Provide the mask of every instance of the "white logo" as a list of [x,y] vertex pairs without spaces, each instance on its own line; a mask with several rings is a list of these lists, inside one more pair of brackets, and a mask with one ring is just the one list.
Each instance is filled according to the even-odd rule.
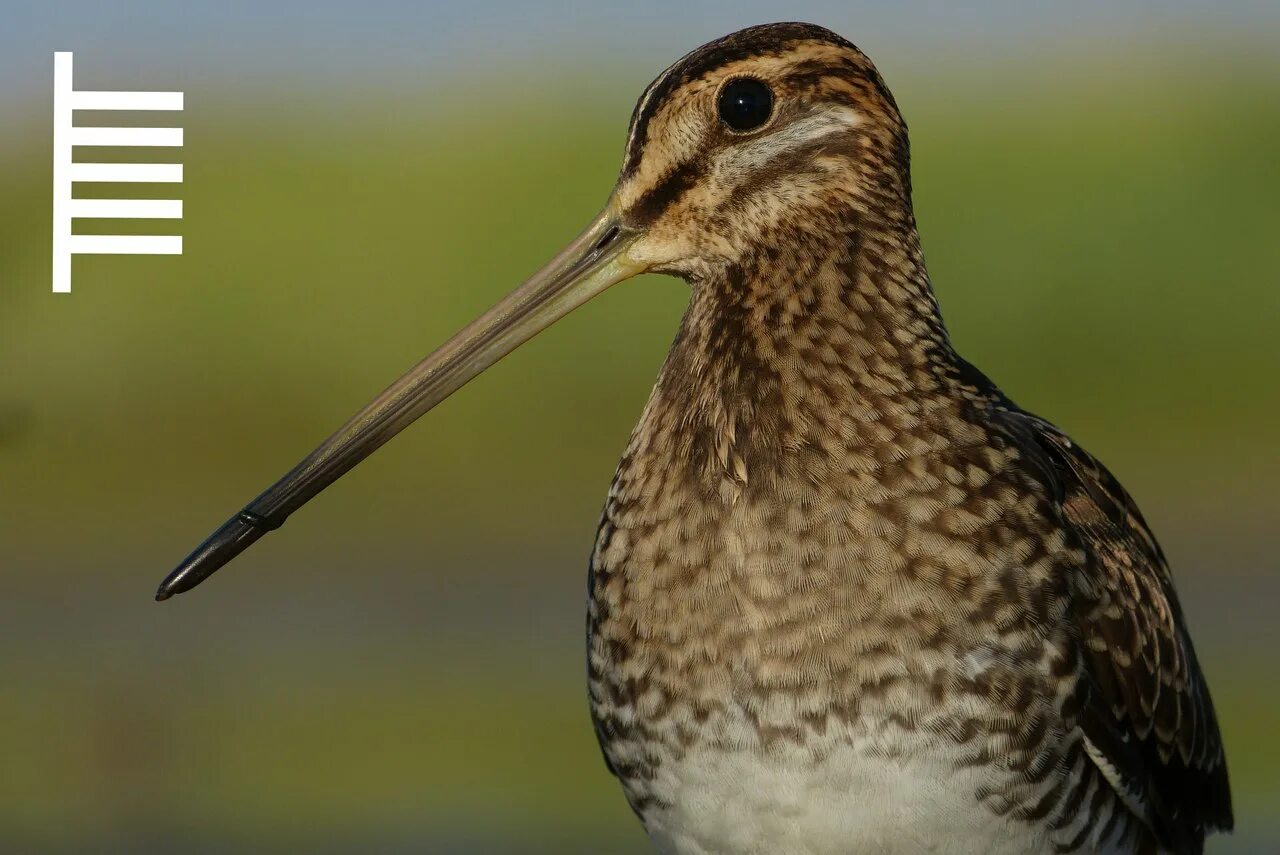
[[182,254],[182,236],[96,235],[72,235],[73,218],[136,218],[181,219],[181,200],[74,199],[71,186],[76,182],[183,182],[182,164],[79,163],[71,161],[74,146],[183,146],[182,128],[109,127],[76,127],[73,123],[73,110],[150,110],[183,111],[183,92],[77,91],[73,88],[73,53],[54,52],[53,211],[53,293],[71,292],[71,256],[75,254]]

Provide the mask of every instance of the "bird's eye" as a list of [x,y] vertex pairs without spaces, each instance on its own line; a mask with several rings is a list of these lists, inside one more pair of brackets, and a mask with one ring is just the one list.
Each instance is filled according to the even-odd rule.
[[721,90],[718,101],[718,111],[721,119],[732,130],[742,132],[752,130],[761,126],[770,118],[773,106],[773,94],[769,87],[761,81],[753,78],[740,78],[729,82]]

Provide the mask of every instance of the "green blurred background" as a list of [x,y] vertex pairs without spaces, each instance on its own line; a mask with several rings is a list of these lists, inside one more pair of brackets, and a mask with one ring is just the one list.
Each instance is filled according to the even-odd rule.
[[[688,298],[683,282],[648,276],[604,295],[467,387],[197,592],[157,606],[150,593],[178,558],[402,371],[543,262],[599,208],[612,185],[633,100],[652,76],[686,49],[744,24],[797,17],[827,23],[877,59],[913,128],[917,211],[935,284],[957,345],[1022,404],[1054,420],[1109,464],[1139,500],[1169,554],[1220,714],[1232,771],[1239,832],[1210,851],[1271,853],[1280,849],[1280,668],[1277,663],[1277,324],[1280,314],[1280,25],[1255,4],[1086,4],[1037,13],[991,0],[962,13],[925,4],[750,3],[728,12],[704,3],[603,4],[587,12],[488,1],[457,8],[331,1],[266,7],[64,3],[17,11],[0,45],[0,529],[0,850],[20,852],[646,852],[642,834],[600,759],[585,707],[582,640],[585,562],[609,478]],[[72,296],[49,294],[49,90],[53,49],[77,50],[77,87],[186,90],[182,223],[78,222],[79,233],[181,232],[186,254],[171,258],[77,257]],[[78,186],[79,196],[173,197],[173,186]],[[169,159],[173,152],[79,150],[77,159]],[[156,124],[156,115],[102,115],[82,122]]]

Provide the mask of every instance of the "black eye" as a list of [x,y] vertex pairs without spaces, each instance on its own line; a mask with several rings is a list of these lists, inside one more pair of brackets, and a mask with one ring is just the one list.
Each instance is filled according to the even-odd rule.
[[728,127],[736,131],[748,131],[761,126],[768,120],[772,112],[773,94],[766,84],[754,78],[741,78],[728,82],[719,93],[718,111],[721,118]]

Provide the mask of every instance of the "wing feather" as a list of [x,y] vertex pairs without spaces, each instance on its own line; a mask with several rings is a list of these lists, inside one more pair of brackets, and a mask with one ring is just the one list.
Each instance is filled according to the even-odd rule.
[[1162,848],[1174,853],[1200,853],[1207,831],[1232,829],[1233,821],[1227,767],[1213,704],[1186,627],[1166,558],[1137,506],[1118,480],[1097,460],[1051,424],[1017,407],[977,370],[965,364],[965,380],[974,387],[976,401],[1024,453],[1024,458],[1053,494],[1062,523],[1086,555],[1082,569],[1070,579],[1071,614],[1080,632],[1084,664],[1076,690],[1079,721],[1089,756],[1123,803],[1150,828]]

